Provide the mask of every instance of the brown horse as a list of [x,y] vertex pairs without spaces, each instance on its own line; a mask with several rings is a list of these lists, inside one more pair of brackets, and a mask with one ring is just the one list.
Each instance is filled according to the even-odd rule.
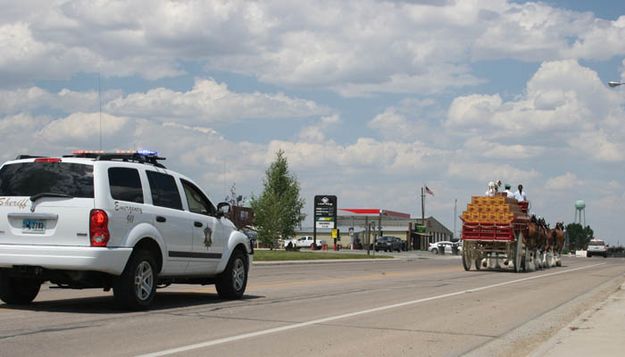
[[562,222],[557,222],[553,231],[552,232],[555,243],[554,251],[558,253],[559,254],[561,253],[564,246],[564,239],[565,241],[564,232],[564,223]]
[[528,234],[529,240],[528,247],[532,250],[544,250],[546,245],[546,237],[545,232],[541,224],[541,220],[537,219],[535,215],[532,215],[529,222],[528,227]]

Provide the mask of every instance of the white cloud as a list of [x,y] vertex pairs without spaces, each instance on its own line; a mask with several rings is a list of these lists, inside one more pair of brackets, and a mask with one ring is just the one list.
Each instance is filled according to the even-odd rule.
[[362,1],[320,3],[312,1],[286,2],[178,2],[143,1],[113,3],[85,1],[61,2],[24,2],[8,11],[0,31],[0,43],[5,50],[0,56],[0,73],[7,83],[23,83],[38,79],[67,78],[76,73],[100,71],[109,76],[140,75],[149,79],[172,77],[185,73],[184,62],[198,63],[211,70],[217,69],[254,76],[264,82],[286,85],[329,88],[349,96],[368,95],[372,93],[434,93],[452,87],[470,86],[481,82],[466,64],[474,60],[506,58],[536,61],[570,58],[590,60],[610,58],[624,53],[625,16],[613,21],[597,19],[590,14],[563,10],[540,3],[519,4],[502,0],[429,3]]
[[322,142],[326,140],[326,136],[325,132],[330,128],[340,123],[340,119],[338,115],[334,115],[330,116],[322,117],[319,123],[305,127],[300,130],[299,137],[301,141],[316,143]]
[[486,191],[488,182],[491,181],[501,179],[506,182],[513,182],[526,183],[541,176],[539,172],[533,169],[527,170],[514,167],[509,164],[480,163],[473,162],[452,162],[448,164],[447,172],[452,177],[457,177],[470,180],[483,182],[484,191]]
[[581,132],[569,140],[569,144],[572,148],[576,148],[584,156],[595,160],[612,162],[625,160],[625,145],[623,142],[623,137],[614,137],[600,129],[593,132]]
[[51,119],[47,117],[37,117],[25,114],[16,115],[5,117],[0,119],[0,131],[1,135],[0,148],[0,158],[3,162],[7,160],[13,159],[20,154],[28,154],[32,155],[39,154],[44,154],[47,149],[46,145],[39,140],[32,134],[37,132],[40,128],[49,123]]
[[[105,113],[79,113],[72,114],[67,117],[52,121],[38,132],[36,136],[38,139],[42,140],[65,147],[70,147],[82,149],[88,149],[99,148],[99,140],[101,135],[104,143],[108,145],[127,142],[132,138],[133,130],[127,118],[112,116]],[[88,148],[84,147],[87,144]]]
[[558,176],[549,178],[545,185],[545,189],[550,190],[572,190],[579,186],[581,186],[584,182],[578,179],[576,175],[570,172],[566,172],[565,174]]
[[282,93],[268,94],[259,92],[247,93],[240,93],[229,90],[226,84],[208,80],[197,79],[191,90],[184,92],[175,91],[164,88],[152,89],[144,93],[134,93],[110,101],[103,107],[108,111],[116,115],[147,118],[174,119],[189,123],[208,123],[236,121],[246,119],[276,119],[309,117],[326,114],[329,110],[320,106],[313,101],[293,98]]
[[332,166],[336,172],[344,172],[343,170],[371,175],[372,172],[379,172],[388,175],[425,172],[439,165],[442,157],[446,155],[445,151],[429,147],[420,142],[406,143],[391,142],[387,141],[382,142],[369,138],[358,138],[353,144],[340,145],[332,141],[328,141],[320,143],[296,142],[281,141],[275,140],[269,143],[267,151],[267,162],[273,159],[274,153],[280,149],[285,151],[291,164],[302,169],[314,171]]
[[485,158],[516,160],[533,158],[543,153],[545,149],[539,146],[523,145],[518,144],[514,145],[507,145],[489,141],[481,137],[477,136],[475,137],[470,137],[464,144],[464,146],[467,151]]
[[[30,87],[28,88],[20,88],[13,90],[0,90],[0,113],[7,114],[26,112],[31,112],[39,110],[60,110],[66,112],[82,112],[97,111],[99,106],[98,92],[94,91],[81,92],[63,89],[55,93],[43,89],[39,87]],[[117,96],[121,95],[121,91],[115,90],[101,92],[101,101],[105,102]]]
[[[523,140],[540,144],[545,147],[568,147],[569,151],[586,153],[599,160],[612,161],[623,160],[621,144],[625,137],[622,125],[617,124],[618,118],[622,113],[623,98],[602,83],[595,72],[572,61],[544,62],[528,83],[525,95],[505,103],[499,95],[485,95],[475,94],[455,98],[450,106],[445,124],[446,129],[460,135],[476,135],[487,136],[498,142]],[[518,151],[523,149],[519,146],[507,147]],[[474,145],[478,144],[474,139],[468,143]],[[610,130],[610,135],[605,133],[605,129]]]

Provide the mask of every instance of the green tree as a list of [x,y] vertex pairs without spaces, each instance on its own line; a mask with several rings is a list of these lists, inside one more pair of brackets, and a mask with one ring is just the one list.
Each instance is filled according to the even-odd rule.
[[586,249],[589,242],[594,236],[594,231],[588,226],[584,227],[580,224],[576,223],[571,223],[566,226],[566,229],[569,241],[569,251],[581,250]]
[[276,159],[269,167],[266,171],[266,176],[264,180],[264,189],[262,193],[259,197],[252,197],[251,202],[251,206],[254,211],[254,219],[258,234],[259,241],[273,247],[279,238],[288,238],[294,236],[296,228],[305,217],[302,211],[305,201],[300,196],[300,187],[296,178],[289,173],[287,160],[284,151],[279,150],[276,155]]

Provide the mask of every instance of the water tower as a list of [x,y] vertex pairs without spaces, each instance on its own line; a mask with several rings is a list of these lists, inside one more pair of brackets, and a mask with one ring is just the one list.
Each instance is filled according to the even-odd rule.
[[[576,208],[574,223],[578,223],[583,226],[586,226],[585,208],[586,204],[583,200],[577,200],[575,203],[575,210]],[[582,215],[583,217],[583,223],[582,220]]]

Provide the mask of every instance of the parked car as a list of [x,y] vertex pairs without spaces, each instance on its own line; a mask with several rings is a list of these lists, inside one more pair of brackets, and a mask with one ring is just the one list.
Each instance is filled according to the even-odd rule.
[[[295,238],[284,241],[284,248],[288,250],[288,249],[311,248],[314,242],[313,236],[303,236],[296,239]],[[316,242],[316,249],[320,249],[325,242],[326,241],[317,239]]]
[[374,249],[376,252],[381,250],[390,252],[395,251],[400,252],[403,247],[402,241],[400,238],[392,236],[384,236],[377,239],[374,246]]
[[440,245],[444,245],[444,254],[452,254],[454,251],[454,247],[458,247],[458,254],[462,253],[462,241],[440,241],[438,242],[434,242],[429,244],[428,251],[429,251],[434,254],[440,254]]
[[218,295],[226,299],[240,299],[244,294],[253,253],[249,238],[237,229],[226,216],[231,206],[223,201],[215,207],[206,194],[190,179],[163,166],[157,153],[150,152],[118,153],[90,152],[81,151],[62,157],[39,157],[24,155],[0,165],[0,299],[8,304],[29,304],[37,297],[41,284],[47,281],[59,288],[102,288],[106,291],[112,289],[115,301],[121,306],[132,309],[146,309],[152,303],[157,287],[175,283],[198,284],[215,284]]

